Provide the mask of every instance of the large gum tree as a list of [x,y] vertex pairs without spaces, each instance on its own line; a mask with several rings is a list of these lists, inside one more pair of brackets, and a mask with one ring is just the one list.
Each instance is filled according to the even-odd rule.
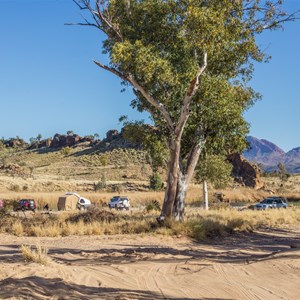
[[[256,42],[256,36],[266,30],[278,29],[284,22],[297,19],[297,13],[287,14],[282,11],[282,1],[244,0],[87,0],[73,0],[81,10],[88,11],[80,25],[96,27],[107,36],[103,42],[103,51],[109,56],[109,64],[105,65],[98,61],[94,61],[97,66],[118,76],[123,83],[132,87],[136,98],[133,103],[138,109],[148,111],[156,127],[164,134],[168,148],[167,185],[160,220],[172,217],[182,220],[184,213],[184,204],[187,188],[191,180],[201,152],[208,143],[214,148],[214,138],[219,137],[218,144],[219,149],[222,139],[228,132],[226,118],[231,118],[230,130],[237,131],[245,125],[242,115],[243,111],[256,99],[256,95],[247,85],[253,71],[253,62],[263,62],[266,58]],[[223,138],[224,147],[228,139]]]

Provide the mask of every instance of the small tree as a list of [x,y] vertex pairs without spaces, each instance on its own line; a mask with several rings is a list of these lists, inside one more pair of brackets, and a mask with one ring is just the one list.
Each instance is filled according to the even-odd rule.
[[38,142],[40,142],[42,138],[42,135],[39,133],[36,138]]
[[68,136],[73,136],[74,135],[74,131],[70,130],[68,130],[67,133]]
[[211,183],[215,188],[222,188],[227,185],[231,178],[232,166],[225,158],[227,157],[214,155],[210,155],[206,157],[199,160],[196,172],[196,177],[197,181],[202,183],[203,189],[203,199],[205,204],[205,208],[208,209],[208,198],[207,181]]
[[287,172],[286,169],[285,165],[284,164],[280,162],[280,164],[279,162],[277,166],[278,168],[278,172],[277,172],[279,177],[282,182],[283,183],[287,181],[290,176]]
[[30,145],[33,145],[37,143],[37,138],[32,137],[29,139]]
[[164,184],[162,179],[158,173],[156,173],[151,176],[150,177],[150,188],[155,191],[160,190],[164,187]]

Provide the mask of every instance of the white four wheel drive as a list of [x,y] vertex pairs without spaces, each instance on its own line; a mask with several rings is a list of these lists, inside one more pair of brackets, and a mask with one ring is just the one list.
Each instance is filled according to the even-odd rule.
[[130,202],[128,198],[129,197],[123,196],[114,196],[110,201],[108,205],[111,210],[113,208],[122,210],[123,209],[129,210],[130,208]]

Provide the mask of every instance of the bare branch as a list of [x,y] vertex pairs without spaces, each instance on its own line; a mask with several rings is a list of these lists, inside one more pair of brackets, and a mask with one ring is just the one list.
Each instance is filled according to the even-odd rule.
[[102,64],[97,61],[94,60],[94,63],[101,68],[110,72],[116,75],[123,80],[128,82],[145,97],[145,99],[159,111],[163,116],[167,124],[167,125],[171,132],[174,132],[174,127],[173,122],[170,116],[170,115],[162,103],[152,97],[134,78],[131,74],[125,75],[120,72],[114,68]]
[[107,27],[115,33],[122,42],[124,40],[122,36],[118,30],[115,27],[104,15],[101,10],[100,6],[98,2],[96,2],[96,4],[97,12],[92,13],[96,15],[97,15],[98,18],[107,25]]
[[82,10],[88,9],[84,6],[81,6],[79,2],[76,0],[71,0]]
[[140,91],[142,95],[146,98],[147,101],[151,104],[157,109],[159,110],[165,119],[168,127],[173,134],[174,131],[174,126],[173,122],[169,113],[166,109],[164,105],[160,102],[147,93],[143,87],[139,85],[137,81],[134,79],[132,75],[128,75],[128,80],[133,86],[135,88]]
[[94,27],[99,28],[96,24],[90,23],[66,23],[63,25],[72,26],[90,26]]
[[93,60],[94,63],[101,68],[114,74],[121,78],[123,80],[129,82],[128,78],[120,72],[114,68],[104,65],[95,60]]

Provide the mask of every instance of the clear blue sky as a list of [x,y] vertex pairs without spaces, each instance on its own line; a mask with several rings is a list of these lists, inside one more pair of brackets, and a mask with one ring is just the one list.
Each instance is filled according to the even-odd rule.
[[[99,133],[102,139],[108,129],[120,129],[119,116],[126,114],[132,119],[141,119],[147,117],[134,111],[129,105],[132,95],[130,89],[124,93],[120,93],[121,87],[120,82],[117,78],[94,65],[92,59],[103,59],[101,52],[101,33],[95,29],[77,26],[65,26],[63,23],[81,21],[80,13],[76,5],[70,0],[0,0],[0,101],[1,105],[0,126],[0,135],[6,138],[17,136],[27,139],[41,133],[43,137],[48,137],[71,130],[81,135]],[[263,99],[244,115],[251,124],[251,135],[270,140],[285,150],[300,146],[300,98],[299,92],[300,80],[300,21],[285,25],[285,30],[265,34],[259,38],[259,42],[273,58],[270,63],[257,65],[252,83],[253,87],[263,95]],[[286,0],[286,7],[290,10],[295,10],[300,7],[300,0]]]

